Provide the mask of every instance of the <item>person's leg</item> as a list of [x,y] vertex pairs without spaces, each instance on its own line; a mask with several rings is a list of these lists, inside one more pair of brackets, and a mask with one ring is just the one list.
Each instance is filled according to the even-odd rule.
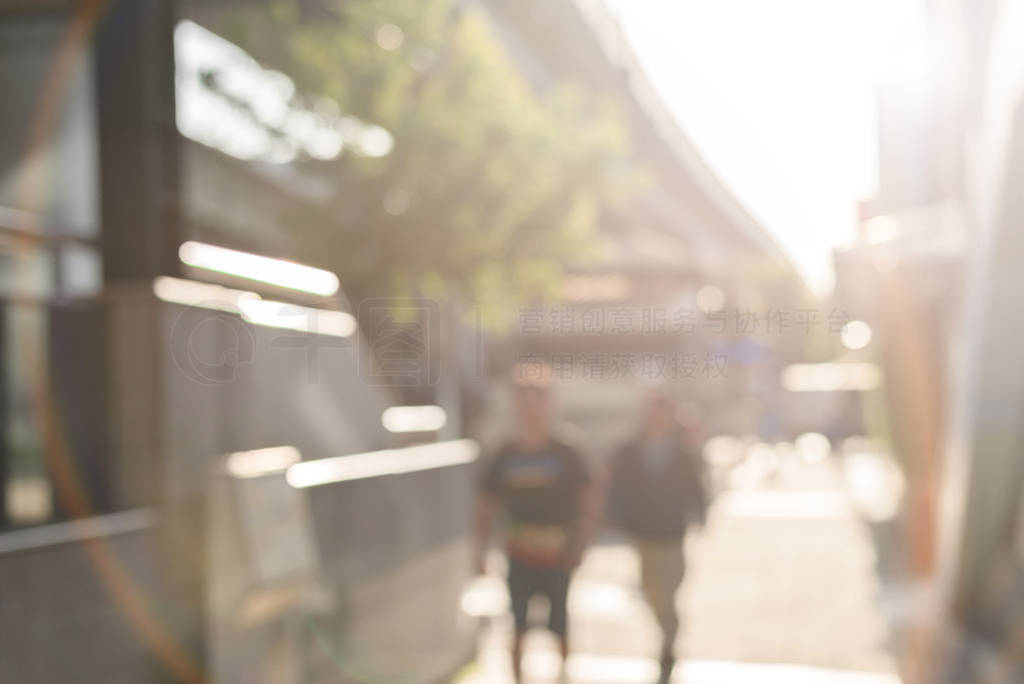
[[545,590],[549,603],[549,612],[548,625],[549,629],[558,639],[562,665],[563,679],[565,674],[569,652],[568,641],[568,620],[567,601],[568,589],[570,581],[570,573],[569,569],[556,568],[546,572],[545,585]]
[[649,606],[664,634],[668,612],[666,608],[666,597],[669,592],[665,582],[664,563],[661,545],[656,541],[651,540],[637,539],[634,543],[640,561],[641,579],[641,589]]
[[517,684],[522,681],[522,645],[524,633],[518,630],[514,633],[511,654],[514,680]]
[[511,651],[512,665],[515,681],[521,682],[521,668],[522,644],[527,626],[527,614],[529,599],[533,592],[529,569],[516,561],[509,559],[508,585],[511,608],[514,620],[514,633]]
[[682,544],[681,540],[659,543],[657,551],[657,561],[659,580],[662,593],[659,600],[660,614],[659,618],[667,643],[672,644],[678,631],[679,621],[676,600],[684,575],[684,560]]
[[669,542],[658,540],[636,540],[635,545],[640,559],[641,571],[641,583],[644,595],[662,631],[661,663],[663,674],[663,681],[667,681],[674,663],[674,646],[679,624],[675,601],[676,595],[683,576],[683,566],[682,543],[673,541]]
[[[663,667],[670,673],[675,659],[674,649],[679,627],[679,619],[676,599],[683,580],[685,569],[684,554],[682,540],[665,543],[661,551],[661,566],[662,580],[665,590],[662,607],[664,612],[661,621],[664,636],[662,656]],[[664,675],[666,682],[669,675]]]

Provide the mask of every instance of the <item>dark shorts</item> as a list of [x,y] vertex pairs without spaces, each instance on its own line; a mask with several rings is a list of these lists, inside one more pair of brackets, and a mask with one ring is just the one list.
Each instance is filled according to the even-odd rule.
[[567,596],[570,577],[569,568],[534,566],[510,559],[509,563],[508,584],[512,611],[514,617],[516,634],[525,633],[527,626],[527,610],[530,598],[539,595],[546,597],[549,603],[548,629],[556,635],[564,638],[567,633]]

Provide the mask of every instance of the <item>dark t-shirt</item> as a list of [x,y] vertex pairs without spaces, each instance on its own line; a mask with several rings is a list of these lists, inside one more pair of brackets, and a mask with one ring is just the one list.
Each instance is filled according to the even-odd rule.
[[576,533],[582,494],[590,479],[585,463],[577,451],[563,442],[552,440],[548,446],[537,451],[524,451],[513,442],[502,448],[485,468],[482,480],[482,491],[495,497],[508,519],[507,550],[510,556],[523,563],[542,566],[556,566],[564,563]]
[[691,444],[682,434],[676,434],[664,444],[652,444],[640,438],[632,440],[624,445],[613,458],[609,497],[609,508],[612,519],[630,533],[643,538],[667,539],[680,538],[685,532],[689,524],[703,521],[708,500],[699,445]]

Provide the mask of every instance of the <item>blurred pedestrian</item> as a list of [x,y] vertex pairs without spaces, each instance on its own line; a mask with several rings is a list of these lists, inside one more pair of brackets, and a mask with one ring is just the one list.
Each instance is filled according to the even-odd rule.
[[515,394],[518,423],[517,433],[484,467],[477,523],[477,566],[484,573],[484,559],[495,511],[500,510],[507,519],[505,546],[508,559],[508,586],[515,626],[512,659],[516,680],[521,681],[522,640],[527,629],[527,609],[530,598],[539,595],[547,598],[549,605],[548,628],[559,639],[563,671],[568,653],[567,595],[571,573],[579,564],[593,526],[596,500],[594,480],[578,450],[552,434],[552,392],[549,370],[524,367],[517,372]]
[[695,414],[691,412],[682,420],[676,404],[666,390],[658,389],[648,397],[641,427],[637,434],[623,445],[613,457],[609,487],[609,511],[612,521],[628,533],[640,559],[642,591],[662,630],[661,667],[660,682],[669,682],[675,661],[674,647],[679,625],[675,597],[684,577],[684,538],[689,525],[703,525],[708,501],[701,452],[701,440]]

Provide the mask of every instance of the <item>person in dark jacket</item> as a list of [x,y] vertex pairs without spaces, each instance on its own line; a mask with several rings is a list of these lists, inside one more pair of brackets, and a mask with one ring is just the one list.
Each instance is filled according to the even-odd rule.
[[657,390],[648,398],[641,431],[618,450],[612,461],[609,496],[609,511],[612,521],[628,533],[640,559],[642,590],[662,630],[661,682],[669,682],[674,664],[674,645],[679,626],[675,598],[684,576],[683,540],[689,525],[703,525],[708,501],[705,485],[700,441],[694,415],[680,423],[675,402],[665,390]]

